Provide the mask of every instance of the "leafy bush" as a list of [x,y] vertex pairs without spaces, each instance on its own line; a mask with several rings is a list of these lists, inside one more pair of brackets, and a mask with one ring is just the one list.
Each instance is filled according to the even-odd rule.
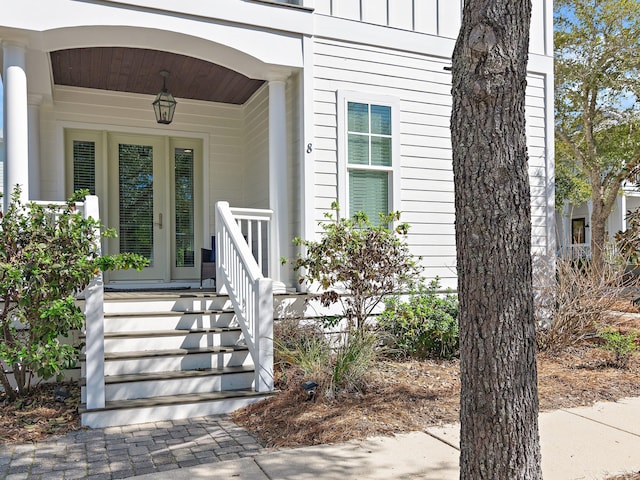
[[32,203],[23,206],[20,201],[20,190],[16,189],[12,195],[10,204],[0,219],[0,297],[3,301],[0,315],[0,382],[9,398],[14,399],[16,395],[9,382],[8,371],[12,370],[19,394],[23,395],[29,391],[34,375],[46,379],[59,375],[65,369],[75,364],[79,347],[61,341],[63,337],[68,337],[70,332],[83,326],[84,316],[75,301],[75,295],[82,291],[102,269],[142,268],[148,261],[138,255],[128,254],[101,257],[98,247],[100,236],[114,236],[111,230],[100,233],[100,222],[85,218],[75,210],[75,203],[89,192],[79,192],[61,209],[55,206],[44,206]]
[[435,278],[428,286],[422,285],[407,301],[403,301],[396,297],[387,302],[386,308],[379,318],[379,325],[382,330],[390,334],[393,341],[394,350],[401,355],[416,357],[436,357],[449,358],[457,354],[459,345],[458,316],[458,302],[456,296],[449,294],[442,296],[437,293],[440,288],[439,279]]
[[622,255],[628,259],[629,263],[637,265],[640,261],[640,208],[636,208],[635,210],[627,212],[626,219],[626,227],[625,231],[619,231],[614,236],[617,248]]
[[628,364],[628,362],[631,357],[639,348],[636,342],[639,334],[639,332],[634,330],[625,334],[611,327],[608,327],[598,332],[598,336],[604,341],[602,348],[612,352],[614,356],[613,360],[613,364],[620,368],[625,368]]
[[339,206],[334,202],[333,208],[338,218],[334,219],[333,214],[326,213],[327,222],[319,224],[323,231],[322,238],[318,241],[303,240],[299,238],[294,239],[294,243],[305,248],[305,255],[300,255],[295,263],[295,270],[301,272],[300,283],[318,284],[323,290],[319,299],[324,306],[341,303],[348,326],[348,330],[363,330],[367,320],[386,296],[410,288],[415,282],[421,270],[417,262],[409,252],[408,246],[402,237],[408,230],[408,224],[399,224],[393,231],[388,227],[400,219],[400,212],[394,212],[381,216],[380,225],[373,225],[364,213],[358,213],[352,218],[339,218]]

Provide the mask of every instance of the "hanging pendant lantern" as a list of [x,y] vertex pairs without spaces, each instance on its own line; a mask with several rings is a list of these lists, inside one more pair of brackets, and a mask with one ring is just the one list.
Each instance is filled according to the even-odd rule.
[[169,124],[172,122],[175,110],[175,107],[177,103],[172,94],[167,91],[166,84],[166,80],[169,75],[168,71],[162,70],[160,74],[163,78],[163,86],[162,91],[158,93],[153,103],[154,112],[156,117],[157,123],[162,124]]

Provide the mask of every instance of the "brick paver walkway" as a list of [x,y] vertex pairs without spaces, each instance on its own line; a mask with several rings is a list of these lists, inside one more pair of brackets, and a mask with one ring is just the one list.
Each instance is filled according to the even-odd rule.
[[252,456],[260,452],[263,448],[252,435],[234,423],[226,416],[213,416],[192,419],[158,422],[100,429],[82,430],[35,444],[18,444],[0,445],[0,480],[56,480],[79,479],[104,480],[120,479],[138,475]]

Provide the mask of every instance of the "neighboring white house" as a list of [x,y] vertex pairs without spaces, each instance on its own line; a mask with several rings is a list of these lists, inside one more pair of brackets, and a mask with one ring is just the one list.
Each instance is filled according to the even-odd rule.
[[[591,236],[590,223],[592,208],[592,202],[588,202],[578,205],[567,204],[562,211],[556,213],[556,223],[558,254],[569,257],[590,256],[591,246]],[[640,190],[636,184],[625,183],[622,188],[612,212],[609,216],[605,224],[607,237],[612,240],[616,233],[627,229],[627,213],[640,208]]]
[[[136,248],[159,261],[142,273],[113,274],[107,281],[197,281],[200,246],[208,247],[214,231],[213,208],[216,201],[227,200],[232,206],[272,209],[277,227],[271,233],[275,259],[296,256],[290,244],[293,236],[314,237],[318,222],[336,199],[346,211],[400,210],[411,227],[409,242],[414,253],[423,257],[427,277],[441,276],[445,286],[455,287],[454,209],[449,120],[451,107],[449,62],[460,23],[462,0],[302,0],[294,1],[218,0],[214,2],[154,0],[118,0],[106,2],[20,0],[7,2],[0,18],[3,64],[7,184],[20,183],[29,199],[63,200],[77,187],[88,186],[99,197],[102,220],[120,231],[120,241],[106,245],[107,252]],[[537,252],[548,254],[555,251],[553,200],[553,117],[552,0],[534,0],[527,97],[527,126],[533,205],[533,244]],[[162,88],[161,70],[170,71],[165,85],[178,101],[172,124],[157,124],[151,103]],[[149,185],[134,185],[119,177],[118,165],[125,169],[147,158],[137,175],[147,175]],[[270,275],[291,287],[296,283],[289,268],[274,266]],[[182,173],[172,175],[177,162]]]

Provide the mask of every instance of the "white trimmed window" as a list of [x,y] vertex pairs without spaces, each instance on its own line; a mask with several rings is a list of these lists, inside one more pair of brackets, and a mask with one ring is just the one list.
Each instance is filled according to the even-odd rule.
[[398,103],[396,99],[371,96],[348,92],[338,92],[339,175],[341,180],[339,187],[339,201],[342,211],[351,216],[358,212],[365,212],[372,223],[379,224],[379,213],[385,214],[399,208],[398,195],[399,170],[398,133],[398,123],[397,119]]

